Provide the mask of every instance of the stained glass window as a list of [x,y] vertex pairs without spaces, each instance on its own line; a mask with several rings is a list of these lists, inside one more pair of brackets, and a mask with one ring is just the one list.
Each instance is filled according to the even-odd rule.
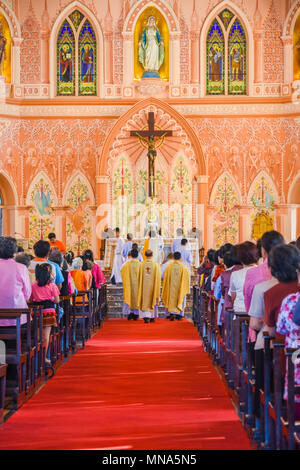
[[246,52],[246,39],[244,30],[239,20],[236,19],[230,30],[229,38],[228,43],[228,94],[246,94],[247,89],[246,72],[247,57]]
[[76,10],[75,11],[74,10],[70,16],[69,14],[69,17],[71,20],[74,26],[76,31],[77,31],[81,22],[84,17],[84,16],[80,11]]
[[228,9],[223,9],[212,22],[207,35],[206,48],[206,93],[209,95],[242,95],[247,94],[247,44],[245,31],[239,19]]
[[217,20],[214,20],[210,28],[207,38],[207,94],[215,95],[218,94],[224,94],[224,36],[219,23]]
[[73,32],[70,25],[67,20],[65,20],[59,32],[57,42],[57,95],[75,95],[75,41]]
[[226,30],[227,30],[230,23],[233,17],[234,16],[232,12],[227,9],[225,9],[218,15],[224,25],[225,29]]
[[96,36],[94,31],[89,21],[86,20],[80,32],[79,41],[78,55],[79,57],[78,61],[79,69],[79,95],[96,95]]
[[95,31],[89,20],[80,11],[76,9],[64,21],[59,31],[57,39],[57,96],[84,96],[97,94],[97,41]]

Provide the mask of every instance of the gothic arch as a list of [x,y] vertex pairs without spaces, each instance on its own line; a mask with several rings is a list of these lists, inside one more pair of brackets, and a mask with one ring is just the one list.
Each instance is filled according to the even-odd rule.
[[190,161],[190,165],[193,170],[193,175],[206,175],[206,167],[203,152],[199,141],[193,129],[183,116],[182,116],[168,104],[155,98],[149,98],[138,103],[118,119],[105,140],[99,160],[98,169],[98,176],[111,176],[111,170],[117,157],[125,150],[133,163],[138,159],[143,149],[136,138],[131,138],[128,131],[136,129],[147,124],[146,120],[148,111],[154,111],[156,118],[162,128],[167,128],[167,126],[174,130],[174,136],[164,146],[161,150],[165,158],[169,161],[173,160],[173,155],[177,153],[179,146],[181,146]]
[[[248,86],[248,96],[253,96],[254,68],[254,42],[252,28],[246,15],[237,5],[230,0],[223,0],[209,13],[204,22],[200,34],[200,69],[201,73],[200,82],[200,90],[201,96],[206,96],[206,41],[207,35],[211,24],[214,18],[225,8],[227,8],[233,12],[238,18],[241,21],[244,28],[247,40]],[[227,99],[235,99],[237,98],[230,95]],[[222,95],[222,97],[226,97],[226,95]]]
[[283,36],[292,36],[296,20],[300,11],[300,0],[295,0],[291,7],[289,11],[283,27]]
[[5,17],[8,23],[11,33],[12,38],[21,38],[21,28],[19,22],[16,17],[13,11],[4,2],[0,0],[0,11]]
[[300,206],[300,171],[299,171],[296,176],[295,176],[291,185],[290,185],[287,199],[287,203],[290,204],[299,204]]
[[134,4],[130,10],[124,22],[123,33],[133,33],[137,21],[139,17],[144,10],[150,6],[153,6],[159,10],[165,18],[169,28],[170,33],[180,32],[180,27],[179,22],[177,18],[173,9],[167,3],[163,3],[159,0],[152,0],[151,2],[147,2],[144,0],[140,0]]
[[238,197],[238,205],[242,204],[242,197],[239,186],[236,182],[235,178],[229,173],[227,172],[223,172],[217,179],[213,185],[210,195],[209,201],[210,205],[214,205],[214,199],[216,195],[217,189],[219,184],[224,177],[227,177],[231,182]]
[[3,210],[3,234],[6,236],[15,236],[16,208],[18,202],[18,198],[16,189],[13,182],[10,178],[7,173],[2,170],[0,172],[0,190],[2,198]]
[[1,170],[0,173],[0,187],[3,198],[4,205],[13,206],[17,205],[18,203],[18,197],[17,192],[15,186],[13,182],[9,176],[5,171]]
[[31,182],[29,188],[27,192],[26,200],[26,204],[29,206],[32,205],[31,197],[31,193],[36,183],[41,180],[42,177],[46,183],[50,186],[52,194],[53,204],[55,207],[58,203],[58,200],[55,188],[50,178],[45,171],[40,171],[34,178]]
[[252,204],[251,197],[254,191],[255,185],[263,176],[265,179],[270,185],[272,192],[273,197],[274,195],[274,201],[275,203],[279,203],[279,194],[276,185],[271,177],[264,171],[260,171],[255,177],[252,182],[249,189],[247,199],[247,203],[251,205]]
[[50,97],[52,98],[56,97],[55,88],[56,90],[56,47],[57,35],[64,20],[76,9],[80,10],[87,18],[91,23],[95,32],[97,40],[97,52],[98,50],[97,69],[98,82],[97,89],[97,97],[103,97],[104,69],[104,39],[102,30],[99,22],[92,11],[87,7],[81,1],[75,0],[64,8],[57,17],[51,30],[49,46],[50,62]]
[[72,185],[78,177],[87,185],[88,190],[88,194],[90,201],[90,206],[94,206],[95,204],[95,197],[94,192],[90,183],[87,177],[80,171],[76,171],[69,179],[65,187],[65,188],[63,196],[62,203],[64,206],[67,205],[67,198],[69,194],[70,189]]

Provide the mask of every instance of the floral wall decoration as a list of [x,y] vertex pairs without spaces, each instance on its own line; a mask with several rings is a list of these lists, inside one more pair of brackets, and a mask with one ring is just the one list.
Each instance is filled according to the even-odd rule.
[[253,210],[251,215],[252,223],[252,233],[251,235],[253,239],[258,240],[262,236],[264,232],[274,229],[274,216],[275,206],[274,208],[275,201],[272,189],[270,183],[265,176],[261,176],[257,181],[254,186],[251,197],[251,201],[253,206]]
[[113,174],[112,183],[113,214],[112,221],[112,225],[115,227],[119,227],[122,233],[126,234],[132,221],[131,207],[133,202],[133,183],[132,174],[125,157],[121,156],[116,166]]
[[47,238],[48,233],[55,231],[53,202],[53,193],[50,184],[46,181],[44,177],[40,177],[33,187],[30,193],[29,200],[31,207],[29,211],[29,237],[31,247],[38,240]]
[[239,226],[238,195],[233,183],[228,176],[224,175],[218,181],[212,203],[215,208],[213,231],[215,239],[215,246],[218,248],[226,243],[230,243],[234,244],[238,242]]
[[[180,156],[177,160],[172,173],[172,177],[170,189],[171,191],[171,203],[174,207],[173,212],[171,209],[170,223],[171,233],[174,233],[178,227],[183,227],[185,232],[191,229],[192,225],[192,185],[189,170],[185,163],[186,159],[184,156]],[[180,208],[180,210],[178,214],[178,204]]]
[[72,184],[68,192],[66,203],[67,207],[66,212],[67,221],[66,228],[66,235],[67,249],[71,250],[75,253],[81,253],[83,250],[91,247],[92,238],[91,221],[91,215],[89,207],[92,203],[89,196],[89,190],[88,185],[84,179],[78,175]]

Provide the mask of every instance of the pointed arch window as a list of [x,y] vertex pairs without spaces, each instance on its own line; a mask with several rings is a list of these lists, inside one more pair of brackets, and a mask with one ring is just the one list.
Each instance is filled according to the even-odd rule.
[[97,41],[95,31],[91,23],[79,10],[75,10],[64,21],[59,31],[57,39],[57,96],[84,96],[97,94]]
[[247,94],[247,43],[245,31],[240,20],[228,9],[224,9],[212,22],[207,34],[206,47],[206,95],[243,95]]

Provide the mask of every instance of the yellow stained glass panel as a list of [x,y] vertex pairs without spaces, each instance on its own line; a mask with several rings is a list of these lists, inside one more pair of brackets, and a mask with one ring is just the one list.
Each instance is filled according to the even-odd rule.
[[299,80],[300,78],[300,14],[299,14],[295,24],[293,36],[293,74],[294,80]]

